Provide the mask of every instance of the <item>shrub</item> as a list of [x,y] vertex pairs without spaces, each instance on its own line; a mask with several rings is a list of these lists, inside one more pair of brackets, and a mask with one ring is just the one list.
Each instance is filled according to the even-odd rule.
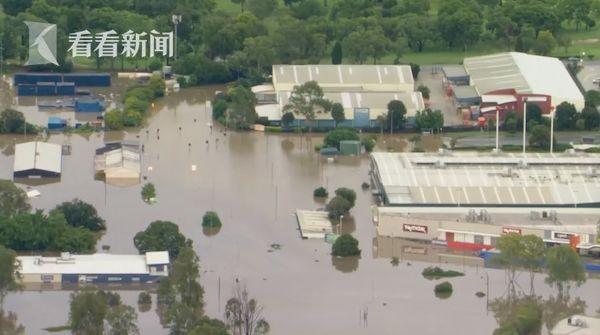
[[453,292],[453,288],[450,282],[445,281],[435,286],[434,291],[437,294],[446,294],[451,293]]
[[146,202],[150,202],[152,199],[156,197],[156,195],[155,186],[151,183],[147,183],[142,187],[141,196],[142,194],[142,199]]
[[445,277],[451,277],[464,276],[464,273],[458,272],[459,271],[447,270],[447,271],[442,269],[442,268],[436,266],[434,267],[429,267],[425,268],[422,272],[422,275],[427,278],[436,278],[434,279]]
[[152,299],[150,294],[147,292],[143,291],[139,293],[138,298],[138,304],[143,305],[151,304],[152,303]]
[[209,211],[204,214],[202,222],[202,226],[205,227],[215,228],[216,227],[221,227],[222,225],[221,221],[217,213],[213,211]]
[[328,194],[327,190],[323,187],[319,187],[314,190],[313,195],[315,197],[323,197],[323,198],[328,196]]
[[398,266],[399,264],[399,258],[397,257],[392,257],[391,261],[389,262],[394,266]]
[[429,99],[430,97],[430,89],[426,86],[421,84],[421,85],[418,86],[417,91],[421,92],[422,95],[424,99]]
[[370,188],[370,184],[366,182],[364,182],[361,184],[361,188],[364,190],[366,190]]
[[161,70],[163,65],[163,64],[161,60],[157,58],[153,58],[148,64],[148,67],[149,71],[153,72],[154,71]]
[[339,145],[340,141],[347,140],[356,140],[356,141],[360,140],[358,134],[355,129],[344,127],[339,127],[330,131],[327,135],[324,140],[324,144],[330,147],[334,147],[339,149]]
[[332,255],[340,257],[355,256],[360,255],[361,251],[358,246],[358,242],[355,238],[348,234],[344,234],[337,238],[332,246]]
[[368,152],[372,152],[376,144],[376,140],[374,137],[370,136],[362,139],[361,142],[362,146],[364,146],[365,150]]

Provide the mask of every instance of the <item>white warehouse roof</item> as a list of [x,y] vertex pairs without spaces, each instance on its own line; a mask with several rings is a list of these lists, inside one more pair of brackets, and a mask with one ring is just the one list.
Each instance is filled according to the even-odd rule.
[[15,147],[14,172],[24,171],[36,169],[41,170],[48,171],[61,174],[62,149],[61,145],[43,142],[28,142],[26,143],[16,144]]
[[341,91],[393,91],[412,92],[414,89],[414,81],[410,66],[406,65],[273,65],[273,85],[276,91],[288,91],[292,90],[294,86],[302,84],[309,81],[317,81],[322,88],[326,91],[336,90]]
[[533,55],[516,52],[509,52],[483,56],[464,58],[464,68],[470,76],[472,85],[476,86],[481,95],[503,89],[515,89],[517,93],[526,94],[542,94],[551,96],[553,105],[556,106],[565,101],[574,104],[579,111],[584,107],[584,97],[561,61],[557,58]]
[[[20,272],[22,275],[27,274],[144,274],[149,272],[148,265],[163,264],[169,264],[168,251],[161,252],[149,253],[153,255],[126,255],[104,254],[80,255],[72,255],[65,253],[59,257],[25,256],[18,256],[17,258],[20,263]],[[165,263],[148,263],[148,259],[155,261],[160,261]],[[167,254],[165,258],[163,254]]]

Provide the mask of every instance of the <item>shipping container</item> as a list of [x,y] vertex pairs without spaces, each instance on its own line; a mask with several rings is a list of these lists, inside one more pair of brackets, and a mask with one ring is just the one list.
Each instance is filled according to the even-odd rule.
[[102,103],[98,100],[94,99],[87,99],[85,100],[79,100],[75,102],[75,112],[85,112],[98,113],[103,111],[104,107]]
[[64,75],[64,82],[70,82],[75,84],[75,86],[92,87],[107,87],[111,86],[111,79],[110,74],[106,73],[70,73]]
[[37,88],[37,95],[40,96],[52,96],[56,95],[56,83],[54,82],[39,82],[36,84]]
[[37,88],[36,85],[25,84],[21,84],[17,86],[17,94],[20,96],[36,96],[37,92]]
[[14,85],[28,84],[33,85],[31,84],[36,84],[39,82],[52,82],[56,83],[58,82],[62,82],[62,74],[50,73],[16,73],[14,76]]
[[68,83],[57,83],[57,87],[56,89],[57,95],[75,95],[75,87],[74,83],[70,83],[66,82]]

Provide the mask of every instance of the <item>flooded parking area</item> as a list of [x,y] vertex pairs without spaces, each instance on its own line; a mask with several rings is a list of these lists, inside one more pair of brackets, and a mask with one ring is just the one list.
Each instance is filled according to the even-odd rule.
[[[201,281],[205,290],[206,314],[222,318],[225,304],[236,281],[243,283],[265,308],[264,315],[271,325],[273,334],[399,334],[439,334],[441,329],[460,334],[491,334],[498,324],[488,307],[490,300],[506,294],[504,271],[483,268],[468,255],[462,260],[460,255],[442,252],[442,256],[420,257],[423,252],[430,253],[431,246],[413,245],[377,237],[371,216],[373,201],[370,190],[361,190],[361,184],[369,180],[369,156],[342,157],[332,162],[322,159],[314,150],[314,145],[322,141],[323,135],[272,134],[228,131],[216,125],[211,129],[210,111],[204,104],[220,87],[184,89],[157,101],[145,128],[129,131],[83,134],[50,134],[48,142],[71,146],[71,154],[63,156],[61,179],[52,183],[25,187],[40,190],[41,196],[31,199],[32,208],[48,210],[62,202],[78,198],[94,205],[107,224],[107,230],[96,247],[100,251],[103,245],[110,246],[110,253],[136,253],[132,237],[155,220],[169,220],[178,224],[182,232],[194,241],[194,247],[201,260]],[[319,186],[325,186],[330,193],[342,186],[357,190],[357,200],[350,217],[344,219],[343,230],[354,235],[360,241],[361,257],[341,260],[330,257],[331,246],[320,240],[301,240],[295,215],[297,209],[315,210],[325,205],[312,199],[313,190]],[[108,185],[94,178],[94,152],[107,141],[136,140],[144,145],[142,160],[142,183],[149,181],[156,185],[157,203],[149,205],[142,201],[140,194],[141,186],[119,187]],[[28,291],[10,294],[5,300],[5,309],[16,313],[27,334],[44,334],[43,328],[63,325],[67,322],[70,290],[57,291]],[[450,298],[441,300],[432,293],[436,282],[424,279],[420,272],[431,263],[443,263],[444,267],[465,272],[465,276],[451,279],[455,292]],[[29,141],[34,137],[21,135],[2,135],[0,139],[0,179],[12,179],[14,144]],[[593,314],[600,306],[600,280],[590,280],[581,287],[573,289],[571,295],[587,301],[586,312]],[[154,306],[152,310],[138,314],[141,334],[167,334],[168,330],[161,328]],[[410,150],[414,145],[406,135],[380,138],[380,149]],[[224,224],[219,232],[204,231],[201,224],[202,216],[208,210],[216,211]],[[27,106],[14,106],[35,123],[46,122],[47,113]],[[545,297],[557,294],[537,275],[536,293]],[[136,306],[138,291],[120,291],[125,303]],[[432,137],[422,140],[423,149],[435,150],[440,140]],[[487,292],[489,277],[489,295],[481,299],[474,294],[478,291]],[[390,263],[391,257],[401,257],[397,267]],[[527,275],[521,277],[522,287],[529,287]]]

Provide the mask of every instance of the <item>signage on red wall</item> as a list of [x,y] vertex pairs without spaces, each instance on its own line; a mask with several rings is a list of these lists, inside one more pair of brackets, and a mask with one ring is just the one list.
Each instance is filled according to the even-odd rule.
[[569,233],[557,232],[553,232],[553,238],[556,239],[566,240],[570,240],[571,237],[575,235],[576,234]]
[[505,234],[509,234],[513,233],[521,235],[522,234],[522,230],[517,228],[505,227],[502,228],[502,233]]
[[419,225],[408,224],[404,224],[403,226],[403,230],[407,232],[411,232],[422,233],[426,234],[428,232],[428,228],[427,226]]

